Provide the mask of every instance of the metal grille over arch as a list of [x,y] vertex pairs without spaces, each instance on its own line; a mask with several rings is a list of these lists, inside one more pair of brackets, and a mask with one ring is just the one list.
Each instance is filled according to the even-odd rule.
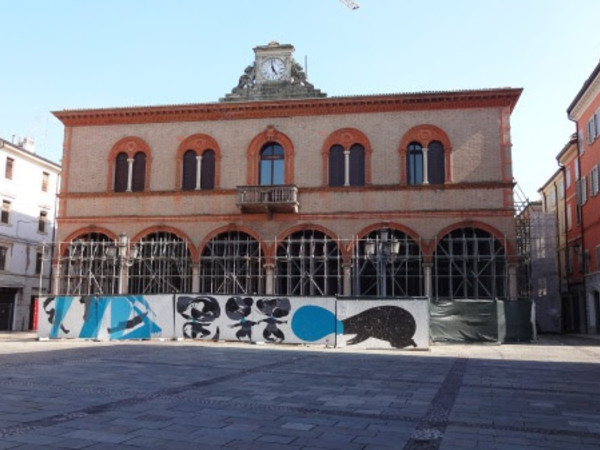
[[128,280],[128,290],[130,294],[151,294],[181,292],[190,292],[192,287],[191,282],[192,276],[191,257],[187,242],[170,232],[156,232],[148,235],[132,246],[130,258],[126,263],[130,266]]
[[434,256],[433,287],[434,298],[453,299],[482,299],[505,298],[507,290],[507,261],[505,248],[498,239],[488,232],[478,228],[459,228],[445,235],[437,244]]
[[336,241],[321,231],[309,229],[296,232],[289,235],[277,247],[275,282],[275,295],[296,295],[309,296],[338,295],[343,294],[343,281],[342,260],[340,251]]
[[417,242],[404,232],[389,228],[383,228],[371,232],[365,238],[358,240],[355,246],[352,259],[353,277],[353,295],[387,297],[416,297],[424,295],[424,278],[422,270],[422,256],[420,248]]
[[251,236],[246,233],[238,231],[232,231],[219,234],[211,239],[206,245],[200,258],[200,292],[207,293],[222,294],[263,295],[265,291],[264,258],[259,242]]
[[58,293],[66,295],[109,295],[118,293],[120,267],[116,242],[103,233],[93,232],[81,235],[67,243],[60,244],[59,257]]

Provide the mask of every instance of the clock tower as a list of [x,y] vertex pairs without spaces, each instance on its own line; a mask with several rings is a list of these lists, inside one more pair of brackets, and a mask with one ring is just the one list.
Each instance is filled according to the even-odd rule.
[[267,45],[254,47],[255,58],[254,63],[246,68],[240,78],[237,86],[220,101],[225,102],[261,100],[271,100],[323,97],[327,96],[308,82],[303,67],[295,61],[293,57],[294,47],[289,44],[280,44],[273,40]]

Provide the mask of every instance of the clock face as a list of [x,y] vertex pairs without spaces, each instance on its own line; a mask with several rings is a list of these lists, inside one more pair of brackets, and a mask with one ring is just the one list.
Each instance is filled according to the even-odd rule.
[[278,80],[282,79],[285,73],[285,64],[283,60],[279,58],[268,58],[261,64],[260,71],[262,76],[265,80],[272,81]]

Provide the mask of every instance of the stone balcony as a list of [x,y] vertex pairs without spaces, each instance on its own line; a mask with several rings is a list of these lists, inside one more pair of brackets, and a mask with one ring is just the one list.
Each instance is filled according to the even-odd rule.
[[297,186],[293,185],[260,185],[256,186],[237,186],[237,205],[243,213],[255,213],[259,212],[276,213],[297,213],[299,207]]

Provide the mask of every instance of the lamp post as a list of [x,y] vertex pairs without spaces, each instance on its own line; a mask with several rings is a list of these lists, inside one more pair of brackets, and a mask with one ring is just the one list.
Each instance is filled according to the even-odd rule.
[[374,262],[377,273],[377,295],[383,297],[387,297],[387,267],[389,263],[393,263],[396,259],[399,253],[400,247],[400,243],[396,237],[390,237],[388,230],[381,230],[374,240],[369,238],[365,245],[365,254],[368,259]]
[[118,238],[117,247],[117,254],[119,261],[119,280],[118,293],[121,295],[127,294],[128,290],[128,269],[134,264],[135,260],[138,256],[139,250],[137,246],[130,247],[130,241],[126,233],[121,233]]

